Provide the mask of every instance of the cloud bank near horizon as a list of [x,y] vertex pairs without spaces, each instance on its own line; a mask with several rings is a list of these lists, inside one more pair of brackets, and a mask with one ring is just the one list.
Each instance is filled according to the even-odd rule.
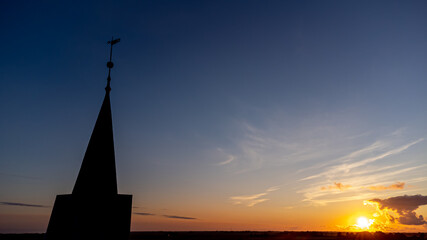
[[[399,223],[405,225],[423,225],[427,223],[422,215],[417,215],[415,211],[422,205],[427,205],[427,196],[419,195],[411,195],[413,196],[406,195],[401,196],[393,197],[383,199],[376,198],[369,200],[365,201],[365,204],[375,205],[380,215],[384,216],[392,223]],[[390,213],[393,213],[397,216],[394,216]]]

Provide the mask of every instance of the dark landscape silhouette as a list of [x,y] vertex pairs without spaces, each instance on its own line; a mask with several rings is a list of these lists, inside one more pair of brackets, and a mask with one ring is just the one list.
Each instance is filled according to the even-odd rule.
[[[315,232],[309,231],[305,232],[283,231],[285,232],[267,231],[263,232],[259,231],[214,231],[174,232],[162,231],[160,232],[131,232],[130,235],[129,240],[166,240],[170,239],[183,240],[187,239],[190,240],[247,240],[277,240],[281,239],[286,240],[292,240],[296,239],[301,240],[421,240],[426,239],[426,233],[394,233],[372,232]],[[43,240],[46,234],[0,234],[0,239],[9,240]]]

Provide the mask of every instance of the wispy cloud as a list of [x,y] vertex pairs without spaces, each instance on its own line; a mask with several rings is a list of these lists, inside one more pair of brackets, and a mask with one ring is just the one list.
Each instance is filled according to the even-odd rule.
[[[389,168],[384,168],[378,172],[374,172],[371,174],[365,172],[373,172],[364,170],[364,174],[358,175],[356,174],[347,178],[341,177],[347,183],[351,183],[352,188],[348,188],[344,191],[326,191],[322,189],[329,180],[318,180],[318,182],[313,183],[306,188],[300,190],[297,192],[303,194],[304,198],[304,201],[315,205],[323,205],[335,202],[357,200],[362,200],[374,197],[374,192],[379,192],[368,189],[371,186],[383,186],[389,187],[394,184],[389,185],[385,184],[378,184],[379,178],[388,181],[388,179],[394,179],[398,176],[417,170],[423,171],[426,166],[425,165],[417,167],[411,167],[402,169],[395,166],[391,172]],[[409,182],[414,183],[422,181],[427,181],[427,179],[421,178],[414,178],[404,182]],[[396,185],[394,191],[402,191],[405,189],[396,189],[400,185]]]
[[326,149],[325,145],[331,144],[331,141],[325,139],[325,135],[321,133],[312,134],[308,136],[307,130],[303,129],[304,133],[301,134],[296,132],[288,133],[289,130],[280,126],[270,127],[267,129],[258,128],[246,122],[240,122],[238,128],[241,132],[237,136],[230,147],[225,149],[221,148],[216,149],[221,153],[223,161],[215,164],[226,167],[237,174],[245,173],[266,167],[277,166],[282,166],[309,160],[320,156],[324,157],[331,153],[330,149]]
[[[426,165],[410,166],[409,162],[403,162],[392,165],[384,160],[397,155],[405,151],[424,140],[423,138],[413,141],[398,144],[392,139],[397,138],[396,134],[390,134],[384,139],[376,141],[372,144],[352,151],[342,156],[326,162],[319,166],[320,171],[316,172],[314,168],[309,170],[313,173],[308,176],[300,178],[299,183],[307,186],[297,192],[303,194],[305,202],[322,205],[339,201],[345,201],[358,200],[373,197],[372,191],[392,190],[399,191],[404,190],[405,182],[412,182],[416,179],[422,180],[416,174],[411,176],[406,173],[411,172],[416,173]],[[406,180],[404,182],[396,182],[396,179]],[[333,185],[329,184],[334,181]]]
[[[316,121],[309,121],[292,129],[282,126],[280,122],[271,122],[259,128],[245,122],[240,122],[241,131],[230,148],[224,147],[221,152],[223,161],[217,164],[234,173],[245,173],[245,177],[268,169],[281,168],[285,174],[283,180],[289,182],[294,181],[295,191],[301,195],[304,202],[311,204],[328,204],[329,202],[359,200],[365,198],[374,197],[373,192],[378,192],[382,189],[387,190],[393,190],[403,193],[408,190],[404,186],[392,185],[399,181],[408,184],[415,181],[421,181],[423,176],[419,169],[427,167],[423,165],[416,165],[417,159],[408,159],[397,161],[397,158],[410,156],[407,152],[416,145],[424,141],[424,138],[408,139],[404,128],[379,134],[379,131],[365,131],[357,132],[338,126],[323,125]],[[254,206],[270,199],[267,191],[229,197],[233,203],[248,206]],[[265,180],[277,179],[277,176],[267,176]]]
[[220,166],[225,165],[226,165],[232,162],[235,158],[234,156],[230,155],[229,155],[227,160],[223,161],[217,164]]
[[278,186],[273,186],[275,187],[271,187],[265,190],[265,192],[251,195],[234,196],[229,198],[232,200],[233,204],[240,205],[240,204],[249,207],[256,206],[254,205],[270,200],[266,198],[263,198],[270,193],[276,191],[280,189]]
[[335,190],[337,189],[341,191],[351,188],[351,185],[343,185],[345,184],[335,182],[334,185],[330,185],[325,187],[321,187],[321,190]]
[[271,192],[279,190],[281,188],[278,186],[274,186],[269,188],[265,191],[267,192]]
[[[349,162],[364,156],[365,155],[382,149],[388,145],[383,141],[377,141],[372,144],[367,146],[351,152],[341,157],[336,158],[336,159],[325,161],[303,169],[298,170],[298,172],[303,172],[312,169],[318,169],[323,168],[329,166],[334,166],[334,164]],[[302,180],[307,180],[311,179],[322,176],[318,174],[301,179]]]
[[[365,187],[360,187],[363,189],[365,188],[374,191],[394,190],[399,190],[404,189],[405,185],[405,183],[403,182],[396,182],[395,184],[387,185],[389,186],[380,185],[376,185]],[[320,188],[320,189],[324,191],[329,190],[338,190],[343,191],[352,188],[352,186],[350,185],[343,185],[345,184],[335,182],[333,185],[324,186]]]
[[132,214],[143,216],[158,216],[172,219],[176,219],[191,220],[197,220],[197,218],[185,216],[169,215],[163,215],[151,213],[145,212],[135,212]]
[[137,215],[148,216],[154,216],[157,214],[142,212],[134,212],[133,214]]
[[[364,158],[364,159],[349,163],[344,163],[337,165],[334,166],[321,173],[306,177],[300,180],[309,180],[317,178],[324,176],[331,176],[335,175],[340,172],[345,173],[349,173],[352,169],[357,168],[384,158],[400,153],[406,150],[410,147],[424,140],[423,138],[417,140],[402,146],[393,149],[383,153],[377,155],[372,157]],[[352,155],[356,155],[354,156],[360,155],[361,151],[357,151],[352,153]],[[363,153],[365,153],[366,149],[363,149]],[[350,159],[346,158],[346,162]]]
[[49,206],[47,206],[34,204],[30,204],[14,202],[0,202],[1,205],[17,206],[22,207],[29,207],[44,208]]
[[366,187],[370,190],[376,191],[393,190],[397,190],[404,189],[405,185],[405,183],[403,182],[398,182],[396,183],[388,186],[379,185]]
[[356,195],[344,196],[340,197],[334,196],[333,198],[315,199],[304,199],[303,202],[309,202],[313,204],[322,206],[325,205],[332,203],[345,202],[359,200],[363,200],[374,196],[374,194],[372,193],[361,193]]
[[180,216],[170,215],[163,215],[163,217],[175,219],[191,220],[197,220],[197,218],[191,217]]

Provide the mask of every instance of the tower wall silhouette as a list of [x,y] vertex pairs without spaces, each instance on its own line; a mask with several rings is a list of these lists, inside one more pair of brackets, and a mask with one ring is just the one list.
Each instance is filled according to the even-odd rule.
[[71,194],[65,195],[57,195],[46,235],[46,239],[51,240],[63,240],[80,239],[84,240],[107,239],[128,239],[130,228],[132,196],[119,194],[107,197],[77,197]]

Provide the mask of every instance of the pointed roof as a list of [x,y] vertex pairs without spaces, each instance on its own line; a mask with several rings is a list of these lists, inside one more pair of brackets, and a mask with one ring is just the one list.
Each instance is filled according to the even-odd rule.
[[117,194],[117,186],[115,161],[114,146],[112,122],[109,92],[111,90],[106,87],[106,94],[93,131],[83,160],[79,174],[72,193],[74,195],[95,195],[93,194],[104,195]]
[[83,160],[81,168],[72,193],[74,195],[86,196],[95,195],[106,195],[117,194],[117,186],[115,161],[114,146],[112,122],[110,102],[110,98],[109,94],[111,90],[110,85],[111,79],[110,74],[114,65],[112,61],[112,46],[120,41],[120,39],[113,39],[107,43],[111,45],[110,52],[110,61],[106,63],[109,70],[107,79],[106,94],[93,131]]

